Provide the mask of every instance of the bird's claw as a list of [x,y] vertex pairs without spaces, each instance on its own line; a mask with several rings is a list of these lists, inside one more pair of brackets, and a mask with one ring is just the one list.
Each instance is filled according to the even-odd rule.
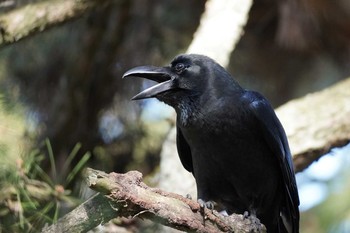
[[249,214],[248,210],[247,212],[246,210],[243,214],[243,220],[246,219],[250,220],[251,224],[253,228],[253,231],[251,232],[258,232],[256,233],[262,232],[263,228],[260,221],[256,216],[256,215],[252,213],[253,214]]
[[185,196],[187,199],[192,200],[192,196],[190,194],[186,194],[186,196]]
[[205,201],[201,199],[198,199],[197,201],[199,204],[201,209],[204,210],[204,208],[206,208],[212,210],[214,209],[214,202],[212,201]]
[[203,215],[203,221],[205,226],[205,221],[207,217],[205,213],[205,208],[206,208],[212,211],[214,210],[214,202],[212,201],[205,201],[202,199],[198,199],[197,201],[200,206],[200,211]]

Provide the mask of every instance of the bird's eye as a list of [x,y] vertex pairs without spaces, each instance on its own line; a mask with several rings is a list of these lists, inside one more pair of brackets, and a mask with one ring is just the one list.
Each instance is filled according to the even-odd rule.
[[185,65],[182,63],[177,63],[174,68],[176,69],[174,70],[178,73],[180,73],[185,69]]

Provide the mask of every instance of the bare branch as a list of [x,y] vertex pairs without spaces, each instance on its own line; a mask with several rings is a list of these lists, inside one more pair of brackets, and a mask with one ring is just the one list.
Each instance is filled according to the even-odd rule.
[[150,188],[142,182],[142,174],[136,171],[132,171],[125,174],[112,173],[108,174],[100,171],[88,169],[87,181],[90,187],[101,193],[94,196],[63,217],[55,224],[48,227],[44,228],[42,232],[85,232],[118,216],[146,218],[174,228],[188,232],[214,233],[227,232],[234,232],[238,233],[253,232],[254,229],[261,228],[265,233],[265,227],[262,225],[257,225],[248,219],[244,219],[242,215],[233,215],[225,217],[217,212],[205,209],[203,214],[197,202],[186,198],[177,194],[166,192],[156,188]]

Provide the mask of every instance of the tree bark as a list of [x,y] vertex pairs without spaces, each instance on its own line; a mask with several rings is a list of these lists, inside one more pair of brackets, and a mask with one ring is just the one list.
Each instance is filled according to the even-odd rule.
[[91,198],[63,217],[55,224],[44,228],[42,232],[48,233],[55,232],[85,232],[118,216],[146,218],[183,231],[190,232],[212,233],[229,232],[241,233],[252,232],[258,229],[262,232],[266,232],[265,228],[262,224],[252,223],[249,219],[245,218],[241,215],[234,214],[226,217],[217,212],[206,209],[202,210],[197,202],[174,193],[166,192],[156,188],[150,188],[142,182],[142,174],[136,171],[131,171],[125,174],[112,173],[108,174],[92,169],[88,169],[87,174],[87,182],[90,187],[100,193],[95,195]]
[[[27,37],[62,23],[79,17],[97,7],[105,6],[111,3],[111,0],[105,0],[101,1],[93,0],[55,0],[51,1],[47,1],[32,3],[11,11],[0,16],[0,48],[12,43],[19,41]],[[120,0],[114,2],[118,3],[124,1]]]

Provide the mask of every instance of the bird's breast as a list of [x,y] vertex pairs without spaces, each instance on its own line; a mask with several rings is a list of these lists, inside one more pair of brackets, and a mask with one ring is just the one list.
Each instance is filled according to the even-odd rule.
[[251,183],[249,187],[256,187],[256,189],[265,189],[264,185],[268,180],[264,181],[264,177],[269,177],[269,171],[274,171],[273,166],[275,166],[273,154],[256,125],[249,115],[243,114],[239,117],[227,114],[222,117],[219,113],[214,116],[207,115],[205,119],[199,122],[193,121],[190,125],[183,127],[179,126],[191,150],[194,174],[198,185],[202,187],[214,187],[222,192],[227,192],[227,195],[232,195],[235,189],[243,193],[250,192],[253,196],[254,190],[245,190],[247,183]]

